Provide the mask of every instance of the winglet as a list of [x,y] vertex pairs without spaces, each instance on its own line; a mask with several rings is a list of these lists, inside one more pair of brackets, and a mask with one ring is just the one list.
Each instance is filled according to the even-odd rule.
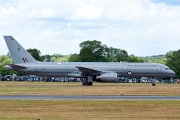
[[30,63],[37,62],[22,46],[11,36],[4,36],[4,38],[8,47],[9,51],[14,63],[15,64]]

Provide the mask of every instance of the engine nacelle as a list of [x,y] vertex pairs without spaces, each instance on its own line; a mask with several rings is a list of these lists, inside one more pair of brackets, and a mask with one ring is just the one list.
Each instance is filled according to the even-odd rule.
[[95,81],[104,82],[116,82],[117,78],[117,74],[115,73],[105,73],[101,75],[95,77]]

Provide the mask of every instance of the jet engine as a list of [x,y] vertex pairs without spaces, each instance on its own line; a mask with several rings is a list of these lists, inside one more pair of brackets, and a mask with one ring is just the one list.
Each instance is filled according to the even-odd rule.
[[103,74],[98,76],[94,76],[93,79],[93,81],[104,82],[115,82],[117,79],[117,74],[115,73],[105,73]]

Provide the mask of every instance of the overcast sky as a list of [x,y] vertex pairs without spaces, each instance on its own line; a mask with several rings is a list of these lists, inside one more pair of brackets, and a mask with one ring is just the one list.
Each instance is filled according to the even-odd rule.
[[67,55],[75,53],[79,53],[80,48],[79,44],[86,40],[98,40],[110,47],[118,48],[127,50],[128,54],[133,54],[137,56],[147,56],[165,54],[170,50],[176,50],[180,49],[180,0],[0,0],[0,55],[7,55],[8,50],[4,40],[3,35],[12,35],[25,49],[32,48],[37,48],[43,55],[56,53],[64,55]]

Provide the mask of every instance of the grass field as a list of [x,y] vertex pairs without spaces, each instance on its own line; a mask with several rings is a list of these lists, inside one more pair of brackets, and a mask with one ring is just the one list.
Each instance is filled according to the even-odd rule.
[[180,96],[180,84],[158,84],[155,86],[153,86],[149,83],[97,83],[95,82],[93,86],[82,86],[81,83],[75,83],[45,82],[0,82],[0,95],[118,95],[122,94],[127,95],[151,95],[170,96]]
[[137,120],[141,119],[146,120],[179,120],[180,118],[180,101],[108,101],[104,100],[106,101],[91,100],[93,101],[79,100],[81,101],[75,100],[71,101],[71,100],[36,100],[1,100],[0,103],[0,119],[9,120],[13,119],[14,120],[38,120],[36,119],[43,120],[70,120],[68,119],[75,120],[121,120],[119,119],[126,120]]
[[[169,100],[165,101],[161,100],[154,101],[150,100],[103,100],[0,100],[0,120],[70,120],[68,119],[75,120],[120,120],[137,120],[141,119],[146,120],[180,120],[180,101],[178,100],[173,101]],[[138,84],[130,83],[96,83],[92,86],[82,86],[81,83],[63,83],[41,82],[0,82],[0,95],[118,95],[122,94],[127,95],[151,95],[180,96],[180,84],[157,84],[155,87],[148,83],[136,83]]]

